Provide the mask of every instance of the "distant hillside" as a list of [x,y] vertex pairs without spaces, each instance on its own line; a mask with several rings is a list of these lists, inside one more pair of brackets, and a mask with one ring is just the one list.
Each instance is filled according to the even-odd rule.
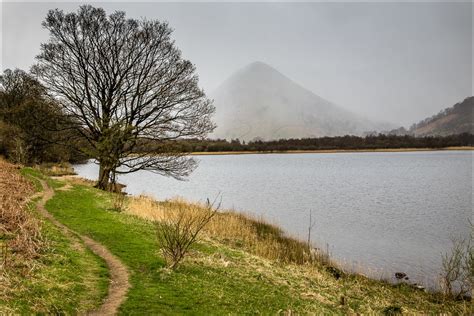
[[385,124],[378,124],[360,117],[320,97],[297,84],[270,66],[260,62],[255,62],[239,70],[223,83],[211,96],[214,100],[216,111],[215,120],[218,126],[211,138],[219,138],[249,140],[257,139],[270,140],[284,138],[294,138],[349,135],[360,135],[369,130],[381,130],[391,128]]
[[452,106],[431,117],[425,119],[411,126],[408,132],[417,136],[443,136],[464,133],[474,133],[474,122],[473,118],[474,100],[473,96],[467,98],[463,101]]

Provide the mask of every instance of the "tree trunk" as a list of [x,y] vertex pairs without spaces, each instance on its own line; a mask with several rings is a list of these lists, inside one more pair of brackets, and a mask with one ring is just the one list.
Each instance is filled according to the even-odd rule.
[[113,169],[101,161],[100,163],[99,172],[99,176],[98,181],[95,187],[106,191],[110,189],[110,174],[112,170],[110,169]]

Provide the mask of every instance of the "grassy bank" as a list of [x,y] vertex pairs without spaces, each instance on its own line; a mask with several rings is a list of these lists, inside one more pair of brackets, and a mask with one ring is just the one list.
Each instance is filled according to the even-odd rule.
[[[411,313],[440,313],[469,314],[470,302],[446,300],[441,295],[423,292],[405,284],[395,285],[368,279],[362,276],[341,274],[317,261],[312,261],[298,255],[305,246],[297,241],[286,238],[278,228],[232,213],[222,213],[209,224],[200,241],[175,272],[166,268],[157,243],[154,221],[174,208],[183,206],[183,201],[156,202],[146,198],[133,198],[128,200],[125,212],[113,211],[114,195],[97,190],[77,180],[63,183],[65,189],[56,191],[55,197],[45,206],[62,222],[78,232],[91,237],[104,245],[127,265],[130,271],[132,287],[125,302],[119,310],[124,314],[170,314],[191,313],[195,314],[316,313],[387,313],[399,311]],[[53,181],[55,187],[61,186],[61,182]]]
[[[0,254],[0,314],[80,314],[96,308],[101,302],[107,291],[108,281],[108,272],[102,260],[85,249],[79,249],[75,247],[72,241],[64,236],[59,229],[40,216],[36,210],[35,205],[39,198],[31,195],[36,191],[40,191],[41,185],[30,176],[43,177],[40,173],[31,169],[22,170],[24,177],[32,179],[31,184],[21,178],[17,169],[5,162],[0,160],[0,192],[3,215],[0,219],[0,242],[3,250]],[[7,218],[6,214],[11,214],[20,210],[24,210],[23,217],[16,216],[20,226],[25,227],[25,223],[35,223],[35,231],[16,229],[8,234],[4,229],[8,223],[13,224],[11,217]],[[32,240],[38,246],[34,253],[29,255],[10,242],[17,237],[21,240]],[[18,203],[12,203],[12,209],[5,204],[6,196],[10,199],[15,198]],[[19,185],[30,186],[25,190],[19,190]]]
[[369,149],[341,149],[319,150],[291,150],[281,151],[277,150],[269,151],[227,151],[205,152],[193,152],[189,154],[191,155],[199,156],[204,155],[231,155],[254,154],[290,154],[313,153],[342,153],[375,152],[411,152],[434,151],[442,151],[465,150],[474,150],[474,146],[459,146],[457,147],[431,148],[391,148]]

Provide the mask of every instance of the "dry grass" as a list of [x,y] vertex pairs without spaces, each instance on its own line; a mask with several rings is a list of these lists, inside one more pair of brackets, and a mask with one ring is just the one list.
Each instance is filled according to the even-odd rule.
[[[203,229],[203,234],[207,237],[218,241],[224,244],[243,249],[255,255],[285,263],[306,264],[321,263],[325,265],[331,264],[326,253],[309,248],[307,244],[301,241],[285,236],[284,232],[278,227],[265,222],[263,219],[259,219],[231,211],[218,212]],[[185,209],[197,216],[208,211],[205,205],[197,203],[191,203],[181,199],[176,199],[159,202],[147,196],[139,196],[137,197],[129,197],[127,202],[126,213],[134,215],[152,221],[166,222],[173,217],[177,210]]]
[[[40,222],[32,213],[28,208],[29,197],[33,194],[34,190],[32,184],[22,177],[15,166],[0,159],[0,301],[11,295],[12,290],[18,286],[18,280],[26,279],[35,268],[36,260],[45,243],[42,236]],[[14,312],[3,309],[0,309],[4,312]]]
[[26,264],[28,260],[37,257],[43,243],[43,239],[41,235],[40,222],[28,209],[29,196],[34,192],[32,184],[22,177],[15,166],[0,159],[0,243],[2,246],[2,261],[1,263],[3,270],[16,263]]
[[66,182],[66,185],[82,185],[92,187],[97,183],[94,181],[79,177],[75,175],[65,175],[63,176],[59,176],[51,177],[55,180],[58,180],[62,182]]
[[61,176],[76,175],[72,166],[68,163],[44,163],[42,164],[37,166],[36,168],[42,172],[44,174],[50,176]]

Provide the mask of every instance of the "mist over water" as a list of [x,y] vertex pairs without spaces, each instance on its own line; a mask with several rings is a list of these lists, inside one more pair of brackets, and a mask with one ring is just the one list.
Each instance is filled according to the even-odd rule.
[[[310,208],[316,223],[312,236],[315,246],[325,248],[327,243],[333,256],[348,267],[375,277],[391,278],[395,272],[407,272],[411,282],[420,282],[428,286],[436,286],[441,265],[441,255],[450,249],[452,236],[469,236],[468,220],[472,219],[472,151],[438,151],[434,152],[309,154],[286,154],[199,156],[200,165],[187,181],[183,182],[143,171],[121,177],[119,181],[127,185],[126,191],[131,194],[147,194],[159,199],[165,199],[180,196],[193,201],[203,201],[221,194],[224,207],[264,217],[269,221],[280,225],[292,235],[306,240]],[[96,179],[98,171],[97,165],[91,163],[74,167],[80,176]]]

